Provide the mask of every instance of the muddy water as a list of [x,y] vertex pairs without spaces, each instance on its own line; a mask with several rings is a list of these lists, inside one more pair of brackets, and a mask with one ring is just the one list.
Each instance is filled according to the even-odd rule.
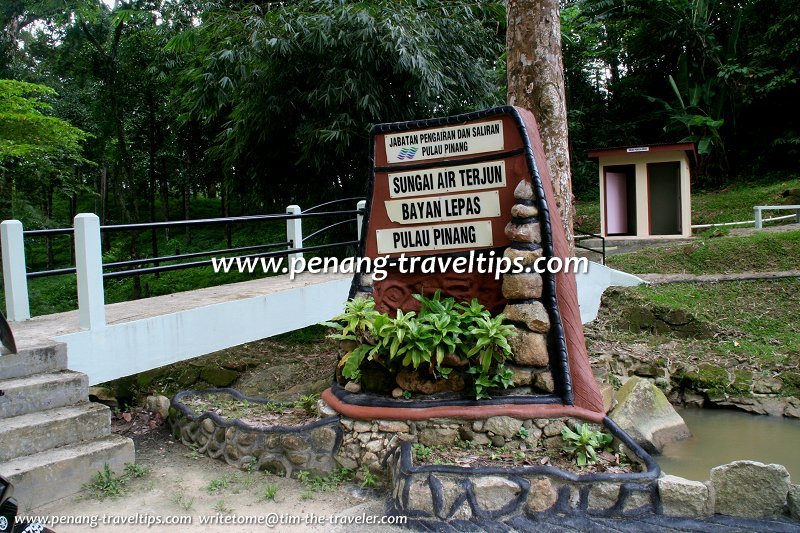
[[709,480],[709,471],[712,467],[742,459],[782,464],[789,470],[793,483],[800,483],[800,420],[755,415],[729,410],[697,409],[683,409],[679,411],[694,436],[689,439],[667,445],[661,456],[656,456],[657,461],[665,473],[701,481]]

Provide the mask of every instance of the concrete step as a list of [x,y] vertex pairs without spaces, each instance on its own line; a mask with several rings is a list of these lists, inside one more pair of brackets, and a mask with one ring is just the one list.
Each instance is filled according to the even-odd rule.
[[67,368],[67,347],[65,343],[45,341],[41,344],[25,345],[18,345],[18,354],[0,355],[0,380],[10,379],[34,375],[41,373],[62,370]]
[[72,405],[87,401],[88,397],[88,377],[84,374],[66,370],[4,380],[0,381],[0,390],[3,394],[0,398],[0,419],[10,418],[39,411]]
[[110,409],[102,404],[85,402],[77,405],[46,410],[5,419],[0,424],[0,463],[24,456],[39,453],[50,449],[103,437],[110,434]]
[[43,505],[78,492],[95,474],[103,469],[106,463],[117,474],[121,474],[126,464],[135,462],[134,444],[131,439],[112,434],[96,440],[61,447],[16,459],[0,464],[0,474],[10,480],[14,486],[14,496],[19,504],[20,513],[24,513]]

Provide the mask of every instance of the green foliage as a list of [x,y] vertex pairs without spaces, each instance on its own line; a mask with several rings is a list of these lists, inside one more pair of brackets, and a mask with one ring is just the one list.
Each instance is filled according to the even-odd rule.
[[414,459],[418,461],[423,461],[428,458],[429,458],[432,452],[432,449],[422,444],[418,443],[414,443],[412,446],[412,451]]
[[265,488],[264,497],[265,500],[270,500],[274,501],[278,493],[279,489],[278,485],[270,484]]
[[362,468],[361,473],[363,480],[360,485],[361,488],[373,488],[377,486],[378,480],[372,473],[365,464]]
[[[184,99],[186,108],[200,120],[225,123],[213,153],[238,170],[241,178],[257,191],[286,199],[313,194],[320,198],[327,194],[361,193],[368,161],[356,155],[368,153],[368,133],[372,124],[480,108],[497,102],[497,81],[493,69],[503,45],[504,8],[501,2],[441,2],[430,0],[377,0],[369,2],[346,0],[299,0],[294,2],[238,5],[215,4],[203,13],[203,23],[172,38],[166,48],[186,62],[185,81],[191,88]],[[302,183],[295,179],[296,175],[306,176]]]
[[90,135],[58,118],[44,113],[52,111],[52,106],[46,102],[45,98],[56,96],[55,91],[46,86],[10,80],[0,80],[0,170],[8,170],[8,166],[14,163],[25,165],[55,168],[67,165],[85,161],[81,156],[81,143],[87,139]]
[[312,475],[307,471],[302,471],[298,472],[297,476],[298,481],[302,482],[309,491],[314,492],[328,492],[336,490],[343,483],[351,482],[354,478],[354,474],[352,470],[345,468],[338,468],[326,476]]
[[566,426],[562,430],[562,439],[565,443],[563,449],[575,457],[577,466],[583,466],[595,464],[597,460],[597,452],[609,449],[613,441],[613,437],[609,434],[599,431],[592,430],[588,423],[577,424],[575,431]]
[[218,493],[223,491],[229,488],[230,486],[238,481],[238,477],[234,474],[226,474],[219,478],[216,478],[209,482],[209,483],[206,487],[206,491],[210,494]]
[[357,297],[346,302],[343,313],[335,317],[330,322],[323,322],[322,325],[330,327],[340,331],[339,333],[330,335],[328,337],[338,340],[351,340],[360,342],[364,339],[366,335],[373,333],[374,322],[379,313],[374,310],[374,300],[361,297]]
[[87,491],[92,497],[101,501],[107,498],[115,498],[126,494],[128,484],[131,479],[146,477],[150,472],[149,468],[135,464],[126,464],[122,475],[118,476],[111,471],[110,466],[106,463],[101,471],[97,472],[86,485],[83,486],[83,490]]
[[458,303],[452,298],[443,298],[439,290],[431,297],[413,295],[422,304],[419,314],[397,310],[395,318],[374,311],[374,302],[357,298],[348,303],[344,313],[335,318],[336,322],[325,323],[340,332],[329,335],[332,339],[357,340],[363,343],[344,356],[343,377],[356,381],[360,379],[360,369],[365,360],[378,361],[389,369],[397,370],[403,368],[428,371],[433,378],[446,378],[453,368],[442,364],[447,355],[466,359],[469,364],[468,372],[474,376],[474,389],[477,398],[488,398],[487,390],[496,387],[508,387],[512,382],[513,372],[501,364],[511,352],[507,338],[515,333],[513,326],[502,323],[504,315],[493,317],[475,298],[469,303]]

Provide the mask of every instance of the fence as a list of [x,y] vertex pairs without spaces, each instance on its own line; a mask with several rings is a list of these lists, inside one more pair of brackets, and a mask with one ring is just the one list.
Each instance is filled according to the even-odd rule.
[[[106,326],[105,311],[104,280],[164,272],[182,269],[211,266],[212,259],[173,263],[177,261],[234,254],[251,258],[268,257],[302,257],[305,252],[316,252],[358,244],[362,229],[365,200],[361,198],[347,198],[324,203],[305,210],[296,205],[288,206],[285,214],[275,214],[101,226],[97,216],[89,213],[78,214],[74,220],[74,227],[36,230],[24,230],[21,221],[9,220],[0,223],[0,244],[2,248],[3,274],[7,315],[10,322],[31,319],[28,286],[28,279],[69,274],[76,274],[80,325],[82,329],[98,329]],[[286,241],[238,247],[104,263],[102,255],[102,238],[109,233],[165,229],[170,228],[238,224],[286,220]],[[25,238],[49,237],[57,235],[72,235],[74,242],[75,266],[71,267],[28,272],[25,255]],[[324,244],[308,245],[309,241],[323,235],[334,228],[355,223],[356,227],[354,239]],[[303,238],[303,220],[314,218],[337,217],[348,217],[328,225]],[[351,210],[320,210],[329,206],[357,201],[356,208]]]

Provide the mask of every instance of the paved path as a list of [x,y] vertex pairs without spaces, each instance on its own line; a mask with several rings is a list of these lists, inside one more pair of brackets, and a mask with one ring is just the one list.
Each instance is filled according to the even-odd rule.
[[731,281],[764,280],[800,277],[800,270],[791,270],[793,271],[770,272],[749,272],[725,274],[711,274],[705,275],[683,274],[657,274],[653,273],[647,274],[637,274],[637,276],[651,284],[662,284],[682,282],[716,282]]

